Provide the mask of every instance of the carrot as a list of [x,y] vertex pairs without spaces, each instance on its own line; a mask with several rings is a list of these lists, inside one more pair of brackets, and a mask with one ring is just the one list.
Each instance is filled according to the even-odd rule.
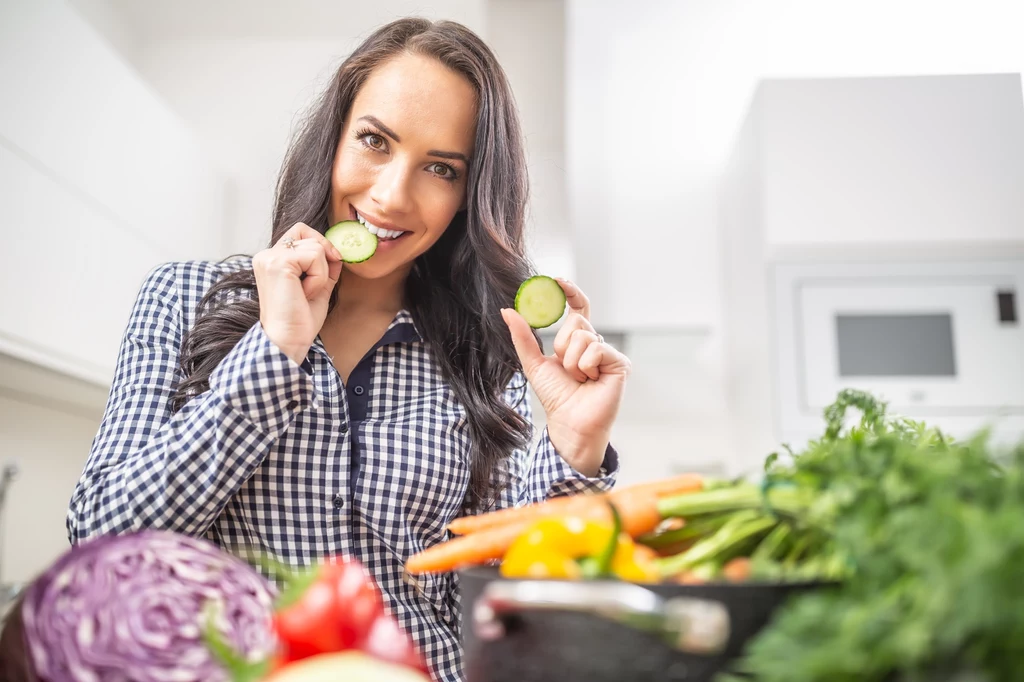
[[[410,557],[404,567],[409,574],[445,572],[502,558],[515,540],[539,519],[550,515],[534,515],[485,528],[473,533],[452,539],[429,548]],[[610,495],[590,495],[567,498],[576,502],[576,506],[558,505],[565,516],[577,516],[584,519],[611,523],[612,519],[607,501],[612,501],[620,515],[623,531],[634,537],[649,533],[655,529],[662,520],[657,508],[658,497],[650,492],[650,487],[633,486],[619,491],[612,500]]]
[[458,535],[467,535],[506,524],[535,520],[546,516],[586,514],[589,509],[597,507],[606,508],[606,500],[618,506],[620,498],[634,495],[645,494],[655,498],[700,490],[704,484],[701,477],[695,474],[684,474],[670,478],[638,484],[613,491],[609,493],[587,494],[555,498],[522,507],[505,509],[478,515],[454,519],[448,526],[449,531]]
[[406,561],[405,568],[407,573],[414,574],[447,572],[461,567],[482,564],[488,561],[502,558],[515,539],[530,526],[528,521],[493,528],[437,544],[412,556]]
[[724,565],[722,573],[727,580],[734,582],[742,582],[750,579],[752,572],[752,566],[751,559],[747,557],[736,557]]

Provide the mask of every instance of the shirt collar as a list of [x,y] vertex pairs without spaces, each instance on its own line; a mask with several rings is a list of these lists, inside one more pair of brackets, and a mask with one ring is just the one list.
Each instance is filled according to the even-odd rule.
[[394,343],[423,341],[423,339],[410,312],[406,309],[402,309],[397,314],[386,331],[378,346]]

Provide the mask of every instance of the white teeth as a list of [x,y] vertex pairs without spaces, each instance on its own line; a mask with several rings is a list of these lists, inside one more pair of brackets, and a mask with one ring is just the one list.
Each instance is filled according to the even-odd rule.
[[393,239],[405,233],[404,231],[396,230],[389,230],[378,227],[369,222],[362,216],[356,212],[357,220],[366,227],[369,231],[380,239]]

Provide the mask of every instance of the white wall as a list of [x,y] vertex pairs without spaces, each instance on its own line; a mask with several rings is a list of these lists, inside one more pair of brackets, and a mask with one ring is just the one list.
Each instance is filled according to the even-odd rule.
[[905,244],[951,244],[966,247],[983,242],[1004,243],[1024,238],[1024,101],[1019,74],[986,74],[969,76],[768,80],[759,90],[754,107],[762,161],[765,240],[772,245],[872,244],[898,242]]
[[717,324],[720,299],[715,208],[716,181],[758,78],[769,76],[792,77],[1024,71],[1024,5],[1016,0],[945,1],[911,0],[869,0],[829,2],[814,0],[638,0],[630,3],[608,0],[568,0],[569,117],[567,122],[570,207],[581,283],[610,305],[603,309],[611,326]]
[[270,237],[274,189],[280,166],[295,123],[317,95],[319,88],[344,56],[354,47],[354,39],[280,40],[257,38],[185,38],[152,42],[139,52],[135,65],[152,86],[194,130],[208,152],[230,178],[227,223],[227,253],[253,253],[265,247]]
[[508,75],[520,113],[528,156],[531,197],[527,229],[528,250],[538,272],[573,279],[575,275],[575,255],[571,248],[566,189],[565,152],[565,9],[563,0],[488,0],[487,5],[487,40]]
[[69,547],[64,522],[66,510],[75,485],[81,473],[100,419],[100,412],[0,388],[0,467],[14,459],[20,472],[10,486],[0,528],[0,578],[5,583],[19,583],[33,578]]

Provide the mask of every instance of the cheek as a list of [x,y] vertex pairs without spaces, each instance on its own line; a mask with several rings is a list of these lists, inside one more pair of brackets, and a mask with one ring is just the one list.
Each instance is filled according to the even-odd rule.
[[424,212],[423,219],[425,224],[429,225],[432,230],[439,233],[447,228],[455,214],[454,210],[449,210],[448,206],[435,206]]
[[361,191],[372,183],[372,169],[355,154],[349,153],[343,153],[336,160],[332,175],[332,189],[339,198]]
[[429,225],[435,230],[440,231],[445,230],[462,206],[463,200],[463,191],[455,188],[438,188],[434,187],[430,193],[430,199],[422,204],[424,222]]

